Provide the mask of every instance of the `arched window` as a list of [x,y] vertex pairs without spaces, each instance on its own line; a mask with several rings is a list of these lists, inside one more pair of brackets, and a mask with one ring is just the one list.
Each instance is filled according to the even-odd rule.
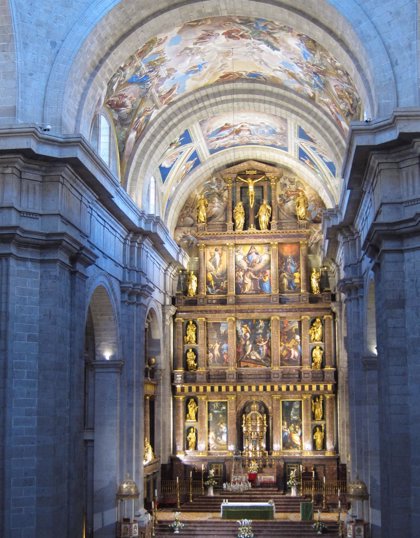
[[116,175],[118,175],[118,163],[117,150],[112,127],[111,122],[105,113],[100,113],[95,116],[92,126],[90,141],[96,151],[101,158]]
[[151,214],[155,214],[156,212],[156,181],[154,176],[151,176],[149,184],[149,194],[148,199],[149,211],[147,211]]

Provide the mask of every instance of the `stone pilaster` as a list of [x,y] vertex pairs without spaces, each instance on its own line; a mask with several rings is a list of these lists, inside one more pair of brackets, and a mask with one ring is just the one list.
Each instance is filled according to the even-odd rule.
[[183,338],[183,326],[184,318],[175,318],[174,353],[174,370],[179,371],[184,371],[183,356],[184,343]]
[[271,276],[272,298],[273,302],[278,302],[279,286],[279,276],[278,257],[279,259],[278,250],[278,242],[271,242]]
[[272,435],[273,449],[274,453],[277,453],[282,447],[281,443],[282,443],[281,417],[281,401],[279,396],[273,396],[272,403],[273,408],[272,412],[273,418],[273,426],[272,424],[273,431]]
[[206,263],[205,256],[206,258],[205,244],[201,243],[198,245],[199,249],[199,263],[198,286],[198,295],[203,297],[206,293]]
[[235,300],[235,260],[234,243],[228,243],[227,267],[228,287],[227,294],[228,292],[228,303],[233,303]]
[[229,367],[228,367],[230,378],[229,376],[229,380],[232,381],[235,379],[236,363],[236,317],[227,317],[228,327],[228,357]]
[[301,318],[301,334],[302,356],[302,367],[305,368],[310,369],[312,363],[310,351],[310,341],[309,343],[310,337],[309,338],[310,319],[308,315],[302,315]]
[[308,283],[307,266],[307,262],[308,248],[307,241],[300,241],[300,261],[301,283],[301,292],[305,294],[308,290]]
[[335,366],[334,359],[334,341],[333,322],[333,318],[331,314],[324,315],[324,352],[325,368],[331,368]]
[[174,433],[175,453],[180,455],[184,455],[185,445],[185,396],[175,396],[174,415]]
[[236,396],[227,396],[228,406],[228,446],[229,450],[235,451],[237,448],[237,436],[236,413]]
[[271,350],[272,364],[272,368],[278,370],[280,366],[280,320],[279,316],[271,316]]
[[207,396],[198,396],[198,425],[197,448],[200,453],[206,453],[208,450],[208,431],[207,418]]
[[311,399],[311,395],[305,394],[304,396],[303,394],[302,413],[303,430],[302,433],[302,445],[304,452],[308,452],[312,450],[312,420]]
[[331,394],[327,394],[325,397],[325,447],[328,455],[332,455],[335,454],[335,445],[336,447],[335,438],[335,395]]

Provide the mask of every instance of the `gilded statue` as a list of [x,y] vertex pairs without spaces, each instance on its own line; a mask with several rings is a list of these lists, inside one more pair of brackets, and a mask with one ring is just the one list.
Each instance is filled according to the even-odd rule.
[[320,318],[316,318],[312,324],[309,330],[310,341],[313,342],[321,342],[323,337],[323,328],[322,323]]
[[187,437],[188,447],[189,450],[195,450],[196,448],[196,440],[197,442],[196,430],[194,427],[190,427],[188,433]]
[[187,296],[192,297],[196,296],[198,284],[198,279],[196,275],[195,275],[193,271],[188,272],[187,285]]
[[195,371],[197,368],[196,355],[192,348],[189,348],[186,354],[187,365],[187,369],[190,371]]
[[238,175],[237,178],[238,179],[248,185],[248,192],[249,202],[250,208],[253,208],[255,199],[255,191],[254,187],[255,183],[256,183],[262,180],[266,176],[263,176],[258,179],[254,179],[254,180],[247,178],[243,178]]
[[195,344],[197,343],[196,336],[197,329],[195,323],[191,320],[189,320],[189,321],[186,328],[186,334],[184,338],[184,343],[187,344]]
[[313,435],[315,450],[323,450],[324,440],[324,432],[320,425],[315,428],[315,430]]
[[263,230],[267,230],[268,228],[272,210],[271,209],[270,205],[265,201],[267,200],[263,200],[263,201],[256,215],[256,216],[259,220],[260,229]]
[[314,420],[322,420],[323,418],[323,396],[321,395],[317,397],[315,397],[312,401],[312,409]]
[[235,224],[235,230],[238,231],[243,231],[245,220],[245,211],[242,200],[241,202],[240,200],[236,205],[233,211],[233,215]]
[[143,461],[145,464],[150,462],[151,461],[155,458],[152,446],[147,438],[145,438],[144,447],[144,456]]
[[321,369],[322,365],[323,353],[323,349],[319,346],[317,346],[313,348],[312,353],[312,368],[315,369]]
[[198,199],[197,204],[197,223],[201,224],[205,224],[207,221],[207,214],[208,202],[204,195],[202,194],[201,194]]
[[321,272],[318,268],[313,268],[311,273],[310,280],[311,286],[311,290],[313,294],[318,295],[320,294],[320,284]]
[[300,192],[295,199],[295,205],[296,215],[298,220],[307,220],[308,200],[306,196],[303,192]]
[[190,398],[187,405],[188,410],[187,413],[186,420],[189,421],[195,421],[197,420],[197,416],[198,406],[194,399]]

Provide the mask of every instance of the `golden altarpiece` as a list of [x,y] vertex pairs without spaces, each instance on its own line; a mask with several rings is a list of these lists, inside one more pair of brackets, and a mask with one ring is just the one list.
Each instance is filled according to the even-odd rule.
[[289,171],[251,161],[227,169],[206,183],[201,192],[190,197],[181,215],[176,232],[177,241],[190,253],[189,270],[180,275],[176,304],[173,378],[174,400],[174,451],[178,460],[198,470],[212,465],[226,481],[230,480],[239,462],[242,470],[257,466],[260,476],[283,487],[291,468],[317,473],[318,478],[337,479],[338,456],[336,450],[336,382],[334,334],[334,318],[326,273],[322,271],[319,240],[320,217],[323,207],[319,196]]

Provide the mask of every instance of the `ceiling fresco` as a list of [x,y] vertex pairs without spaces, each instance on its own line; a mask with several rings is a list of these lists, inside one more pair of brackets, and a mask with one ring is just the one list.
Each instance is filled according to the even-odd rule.
[[275,147],[287,151],[287,120],[276,116],[260,113],[244,112],[242,113],[217,115],[207,120],[200,122],[200,126],[204,135],[209,152],[212,154],[225,149],[241,145],[262,145]]
[[353,119],[360,117],[360,100],[349,75],[338,61],[324,48],[311,38],[288,27],[268,20],[237,17],[213,17],[190,22],[168,33],[155,36],[134,52],[112,77],[108,85],[105,102],[111,113],[115,122],[123,173],[136,142],[157,111],[183,94],[214,83],[239,79],[264,81],[290,89],[317,104],[335,123],[344,135],[347,131],[349,122]]

